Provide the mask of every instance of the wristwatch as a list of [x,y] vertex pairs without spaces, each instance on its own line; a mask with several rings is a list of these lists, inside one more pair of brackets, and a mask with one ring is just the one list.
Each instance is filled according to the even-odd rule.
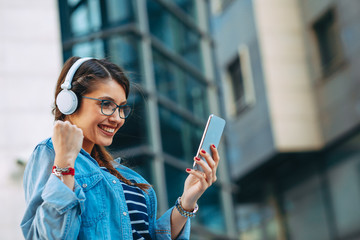
[[181,215],[185,217],[192,218],[196,216],[196,212],[198,211],[199,208],[197,203],[193,211],[191,212],[184,210],[181,204],[181,197],[180,197],[176,200],[175,205],[176,209],[178,210]]

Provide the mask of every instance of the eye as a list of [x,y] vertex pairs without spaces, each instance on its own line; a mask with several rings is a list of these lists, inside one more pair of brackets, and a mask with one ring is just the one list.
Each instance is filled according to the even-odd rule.
[[107,100],[103,100],[102,102],[102,106],[106,108],[112,108],[113,107],[113,103],[112,102]]

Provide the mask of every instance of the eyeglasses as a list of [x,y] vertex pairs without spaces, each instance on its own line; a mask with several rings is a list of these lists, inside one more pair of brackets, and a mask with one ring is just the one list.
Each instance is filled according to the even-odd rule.
[[120,118],[125,119],[130,115],[131,111],[131,106],[127,105],[118,105],[112,101],[110,100],[106,100],[82,96],[82,98],[84,98],[94,100],[101,101],[101,110],[102,114],[107,115],[105,116],[110,116],[115,112],[118,107],[119,109],[119,114]]

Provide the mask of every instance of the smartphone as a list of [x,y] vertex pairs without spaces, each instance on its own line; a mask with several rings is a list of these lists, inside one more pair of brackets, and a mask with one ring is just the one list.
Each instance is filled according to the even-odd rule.
[[[203,149],[211,155],[212,152],[210,148],[213,143],[217,149],[222,136],[226,122],[225,120],[213,114],[212,113],[209,117],[203,133],[202,137],[196,156],[202,159],[206,162],[206,161],[200,154],[201,149]],[[200,171],[204,171],[203,170],[194,160],[193,169],[195,169]]]

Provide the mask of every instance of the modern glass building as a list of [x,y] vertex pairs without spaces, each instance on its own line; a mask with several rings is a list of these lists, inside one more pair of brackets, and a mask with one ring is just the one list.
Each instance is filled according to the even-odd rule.
[[[158,197],[159,215],[173,205],[178,196],[182,194],[184,182],[187,176],[185,169],[191,166],[209,113],[221,114],[219,100],[219,87],[215,77],[211,38],[209,34],[208,21],[209,3],[205,0],[194,1],[190,0],[178,0],[174,1],[156,0],[58,0],[59,6],[62,38],[63,60],[65,61],[72,56],[107,58],[123,67],[131,80],[132,86],[129,102],[133,105],[134,111],[116,137],[110,149],[115,157],[121,156],[129,166],[141,173],[155,188]],[[192,239],[229,239],[235,232],[232,210],[231,185],[227,177],[225,154],[222,153],[222,161],[219,171],[219,180],[204,194],[199,203],[200,210],[193,222]]]
[[221,1],[214,0],[217,4],[217,15],[213,20],[213,36],[217,47],[218,67],[224,86],[228,128],[229,173],[239,189],[234,199],[239,239],[290,240],[351,240],[360,239],[360,106],[359,64],[360,60],[360,33],[359,29],[360,17],[360,2],[335,0],[317,1],[295,0],[278,1],[274,0],[241,0]]

